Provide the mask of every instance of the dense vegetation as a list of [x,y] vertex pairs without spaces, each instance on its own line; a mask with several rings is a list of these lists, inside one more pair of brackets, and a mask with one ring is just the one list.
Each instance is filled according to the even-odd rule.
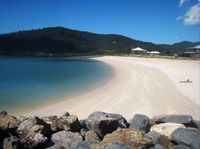
[[159,51],[165,54],[168,50],[164,47],[148,42],[144,42],[132,39],[124,36],[112,34],[98,34],[68,29],[61,27],[50,27],[52,28],[47,28],[35,30],[25,31],[21,31],[13,33],[5,34],[0,35],[0,55],[40,55],[44,56],[49,55],[87,55],[106,54],[115,55],[128,54],[131,52],[131,48],[141,47],[149,51],[153,51],[154,50]]

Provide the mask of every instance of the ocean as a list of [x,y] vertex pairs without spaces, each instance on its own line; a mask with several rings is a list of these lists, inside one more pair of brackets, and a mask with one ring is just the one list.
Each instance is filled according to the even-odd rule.
[[106,64],[98,61],[82,60],[71,60],[63,58],[33,58],[29,57],[24,58],[20,57],[0,57],[0,110],[11,111],[20,110],[20,109],[35,105],[35,106],[47,103],[50,101],[64,97],[69,97],[76,94],[101,85],[111,78],[112,74],[112,68]]

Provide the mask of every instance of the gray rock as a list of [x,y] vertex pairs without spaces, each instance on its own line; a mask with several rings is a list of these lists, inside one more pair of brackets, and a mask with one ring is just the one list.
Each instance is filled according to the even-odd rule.
[[163,135],[159,133],[154,131],[151,131],[144,135],[144,136],[152,139],[154,145],[155,144],[163,144],[167,145],[167,141],[168,142],[166,137]]
[[0,111],[0,115],[3,116],[7,116],[7,112],[5,111]]
[[14,136],[10,136],[12,137],[6,138],[3,140],[3,149],[20,149],[20,143],[18,138]]
[[100,140],[97,134],[92,130],[88,131],[87,131],[85,135],[85,141],[94,142],[95,143],[99,143],[100,141]]
[[150,148],[151,149],[167,149],[169,148],[160,144],[156,144],[155,146]]
[[111,144],[113,143],[106,144],[94,143],[86,141],[83,141],[79,143],[78,144],[75,148],[72,149],[130,149],[128,148],[123,145],[119,144]]
[[174,146],[174,148],[172,149],[191,149],[191,147],[181,144],[179,145]]
[[112,132],[118,128],[118,122],[117,120],[113,118],[103,117],[96,117],[92,119],[88,119],[86,122],[86,127],[90,130],[94,130],[95,132],[96,133],[97,133],[100,138],[102,138],[107,134]]
[[200,121],[198,120],[193,120],[193,122],[196,128],[199,129],[200,129]]
[[138,114],[135,114],[133,118],[133,120],[132,118],[130,124],[129,128],[131,128],[144,131],[147,132],[149,131],[150,127],[150,122],[149,124],[150,120],[147,116]]
[[2,114],[4,115],[0,115],[0,130],[5,130],[6,131],[12,129],[16,129],[18,126],[19,125],[17,119],[13,116]]
[[174,140],[175,141],[180,144],[183,143],[181,144],[185,144],[195,149],[199,149],[200,147],[200,130],[196,129],[184,128],[179,128],[175,130],[172,134],[173,135],[171,135]]
[[162,115],[154,117],[154,121],[155,120],[157,124],[162,123],[170,123],[168,122],[177,123],[184,124],[185,126],[189,126],[192,122],[193,119],[192,118],[190,115]]
[[124,128],[128,128],[129,126],[128,122],[126,120],[122,115],[118,114],[111,113],[107,113],[99,111],[95,111],[97,112],[92,112],[94,113],[90,114],[88,118],[91,119],[95,118],[96,117],[104,117],[113,118],[117,119],[119,126],[118,127]]
[[76,147],[78,143],[82,141],[82,138],[79,133],[75,133],[63,130],[53,134],[51,138],[51,141],[56,144],[53,145],[53,146],[48,149],[60,148],[71,149]]
[[57,124],[59,129],[64,130],[72,131],[76,131],[80,129],[81,127],[80,123],[77,116],[71,115],[70,116],[66,116],[59,118],[57,122],[59,124]]

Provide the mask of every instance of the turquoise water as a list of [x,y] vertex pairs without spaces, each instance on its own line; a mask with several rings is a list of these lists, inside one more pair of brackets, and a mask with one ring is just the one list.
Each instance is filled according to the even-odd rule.
[[64,96],[70,96],[81,91],[83,91],[89,88],[97,87],[99,85],[103,83],[111,77],[112,71],[111,67],[101,62],[96,61],[68,60],[61,58],[15,58],[1,57],[0,60],[0,110],[12,111],[18,109],[25,108],[31,105],[36,105],[46,103],[54,99],[60,98]]

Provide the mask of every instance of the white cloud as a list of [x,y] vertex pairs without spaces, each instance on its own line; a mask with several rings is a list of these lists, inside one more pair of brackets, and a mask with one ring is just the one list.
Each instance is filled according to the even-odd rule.
[[199,3],[195,5],[188,10],[184,16],[184,24],[187,25],[195,25],[200,24],[200,1]]
[[[179,5],[179,7],[182,7],[184,3],[188,2],[190,0],[180,0]],[[199,1],[200,1],[200,0],[197,0]]]
[[183,19],[183,24],[186,25],[196,25],[200,24],[200,0],[198,0],[198,3],[190,8],[189,9],[185,14],[184,16],[180,16],[175,19],[178,21]]

